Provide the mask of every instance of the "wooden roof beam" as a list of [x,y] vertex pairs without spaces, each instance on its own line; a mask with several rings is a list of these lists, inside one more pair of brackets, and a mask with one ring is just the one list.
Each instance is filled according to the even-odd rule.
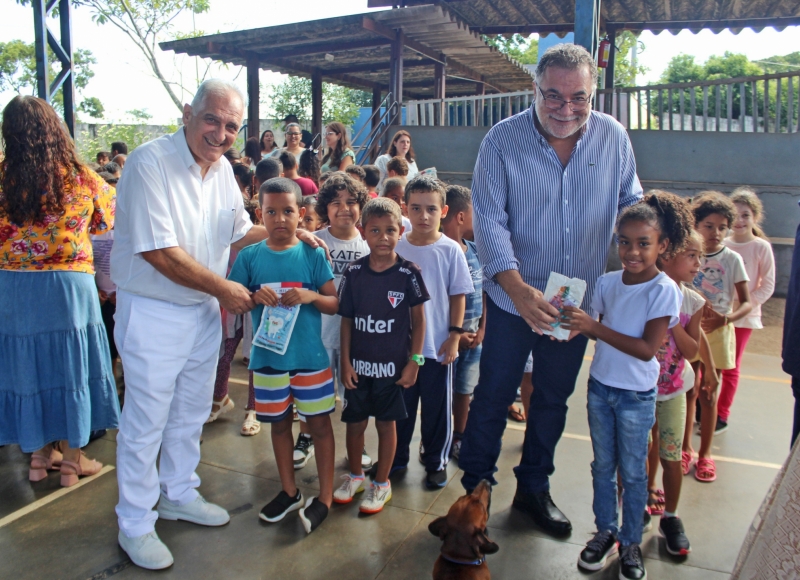
[[[390,61],[383,61],[378,63],[367,63],[332,69],[322,69],[324,75],[333,74],[344,74],[362,72],[384,71],[390,69]],[[404,60],[403,65],[404,69],[409,68],[427,66],[434,66],[436,63],[426,60]]]
[[[403,41],[405,46],[411,50],[434,61],[442,64],[446,64],[446,56],[440,52],[424,46],[416,41],[405,36]],[[394,40],[396,35],[393,29],[368,17],[364,17],[362,23],[363,28],[390,40]]]
[[[286,49],[268,49],[264,51],[251,49],[242,52],[256,55],[261,59],[288,58],[318,54],[329,53],[333,53],[377,47],[390,45],[389,41],[383,38],[374,38],[370,39],[348,42],[331,42],[308,44]],[[212,52],[227,53],[233,50],[243,50],[235,47],[229,47],[223,44],[209,42],[207,44],[208,50]]]

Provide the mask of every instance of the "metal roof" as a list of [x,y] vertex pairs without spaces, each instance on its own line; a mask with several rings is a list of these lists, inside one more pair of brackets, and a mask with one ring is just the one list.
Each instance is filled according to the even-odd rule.
[[434,68],[437,61],[446,63],[447,80],[446,87],[447,96],[475,94],[476,81],[485,82],[486,92],[509,92],[530,89],[532,76],[523,66],[488,45],[453,11],[442,5],[426,5],[397,10],[389,10],[218,34],[160,43],[162,49],[239,65],[255,60],[262,69],[305,77],[319,71],[324,81],[362,89],[388,88],[390,81],[391,39],[395,37],[395,29],[402,29],[405,36],[403,56],[404,95],[416,98],[431,98],[434,94]]
[[[751,28],[757,31],[770,26],[780,30],[791,25],[800,25],[800,0],[601,0],[601,28],[612,27],[617,29],[662,31],[667,30],[673,33],[686,29],[696,32],[707,29],[717,32],[728,28],[736,33],[745,28]],[[563,32],[572,28],[575,18],[575,2],[571,0],[442,0],[436,3],[456,14],[476,31],[488,34],[520,32]],[[430,3],[432,0],[368,0],[369,7],[377,7],[397,5],[408,6]]]

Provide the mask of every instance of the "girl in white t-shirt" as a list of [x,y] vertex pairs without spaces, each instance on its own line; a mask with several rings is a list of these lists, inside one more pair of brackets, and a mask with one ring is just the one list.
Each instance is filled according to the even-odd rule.
[[735,336],[735,368],[723,371],[718,402],[718,417],[715,433],[719,434],[727,429],[731,407],[738,385],[742,355],[753,330],[763,328],[761,320],[761,305],[771,297],[775,288],[775,263],[772,247],[760,227],[763,220],[763,205],[753,190],[745,187],[735,189],[730,198],[736,209],[737,217],[733,224],[732,234],[722,242],[742,257],[747,275],[752,308],[749,314],[733,323]]
[[[735,368],[735,340],[733,323],[747,316],[751,308],[747,274],[741,256],[724,245],[723,241],[736,218],[736,211],[732,202],[723,194],[713,191],[705,191],[691,201],[696,230],[704,237],[704,257],[699,271],[693,282],[694,288],[707,299],[701,326],[707,337],[718,377],[722,370]],[[694,460],[690,449],[691,430],[695,416],[696,402],[701,406],[701,421],[700,445],[694,476],[700,482],[708,483],[716,480],[716,466],[710,452],[717,423],[717,391],[696,387],[687,394],[687,412],[686,435],[684,439],[684,472],[688,474]],[[695,360],[693,367],[698,377],[710,372]]]
[[[686,418],[686,392],[693,387],[695,376],[689,360],[700,354],[701,358],[711,369],[713,364],[700,327],[705,299],[690,287],[700,268],[704,242],[699,233],[693,231],[684,250],[672,256],[665,256],[658,262],[659,268],[678,285],[683,296],[680,312],[680,322],[668,331],[656,357],[660,365],[656,411],[656,423],[652,430],[653,442],[649,452],[648,487],[648,508],[651,515],[661,515],[660,529],[665,538],[667,551],[672,555],[685,556],[692,550],[677,511],[683,476],[681,460]],[[659,460],[664,470],[662,490],[656,488]],[[708,377],[716,379],[716,375],[712,372]]]
[[[655,192],[646,196],[642,202],[622,211],[617,228],[617,237],[623,270],[605,274],[599,278],[591,302],[592,309],[600,315],[600,321],[574,307],[564,307],[563,326],[597,340],[590,372],[587,401],[588,417],[594,456],[591,466],[594,492],[593,506],[597,533],[580,554],[578,565],[586,570],[600,570],[619,542],[621,577],[642,577],[646,575],[640,547],[648,495],[646,466],[648,450],[648,437],[655,420],[657,388],[660,366],[656,357],[668,329],[678,324],[682,295],[677,285],[657,267],[657,258],[683,250],[692,229],[691,212],[683,199],[665,192]],[[622,527],[619,526],[617,483],[618,472],[624,489]]]

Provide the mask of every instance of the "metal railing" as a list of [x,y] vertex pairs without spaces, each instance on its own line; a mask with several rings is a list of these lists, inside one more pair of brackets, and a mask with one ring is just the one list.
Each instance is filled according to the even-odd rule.
[[358,164],[371,163],[377,156],[384,138],[400,115],[400,109],[397,101],[393,99],[392,93],[388,93],[379,106],[366,121],[356,135],[352,138],[351,142],[355,143],[359,138],[366,128],[370,128],[364,139],[364,143],[356,147],[354,152]]
[[[629,130],[658,130],[790,133],[800,132],[800,70],[794,72],[693,82],[597,90],[594,108],[611,114]],[[491,126],[529,106],[535,96],[535,91],[419,101],[408,101],[407,106],[407,125],[464,126]]]

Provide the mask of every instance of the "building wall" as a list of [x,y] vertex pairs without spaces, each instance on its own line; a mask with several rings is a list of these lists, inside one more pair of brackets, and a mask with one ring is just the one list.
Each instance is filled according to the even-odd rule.
[[[795,234],[800,218],[800,134],[745,134],[706,132],[654,131],[630,131],[630,136],[636,157],[638,174],[645,189],[660,188],[690,197],[703,190],[714,189],[727,193],[741,185],[754,186],[765,206],[765,232],[772,238],[777,266],[777,295],[785,295],[787,287]],[[407,126],[420,168],[435,167],[441,179],[469,187],[480,144],[488,129],[480,127],[429,127]]]

